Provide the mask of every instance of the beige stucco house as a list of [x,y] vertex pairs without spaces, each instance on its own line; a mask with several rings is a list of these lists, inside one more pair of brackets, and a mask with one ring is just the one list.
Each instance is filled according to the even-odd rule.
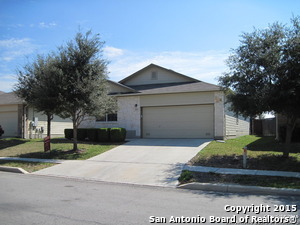
[[225,107],[224,99],[225,99],[224,93],[220,87],[216,85],[203,82],[158,65],[150,64],[150,65],[136,72],[117,83],[118,82],[108,81],[111,94],[116,96],[118,101],[118,110],[117,115],[107,115],[102,118],[92,118],[82,123],[81,127],[122,127],[127,129],[127,138],[208,138],[221,139],[249,134],[249,120],[243,118],[237,117]]
[[[32,107],[28,107],[26,103],[17,97],[13,92],[7,93],[0,93],[0,124],[4,130],[5,133],[1,136],[6,137],[11,137],[34,138],[42,138],[46,136],[47,126],[47,117],[43,114],[35,111]],[[51,137],[64,137],[64,128],[72,128],[72,124],[71,120],[67,119],[63,119],[55,115],[51,123]]]
[[[87,117],[87,120],[83,121],[80,127],[92,128],[111,127],[122,127],[127,129],[127,138],[199,138],[222,139],[249,134],[249,120],[236,116],[227,109],[227,105],[223,102],[225,98],[224,93],[220,87],[216,85],[207,83],[151,63],[150,65],[125,78],[119,82],[108,81],[108,85],[110,89],[110,94],[116,96],[118,103],[118,109],[116,114],[108,114],[101,118]],[[4,136],[16,136],[26,138],[38,138],[45,137],[47,128],[47,120],[46,116],[29,107],[12,92],[10,93],[0,93],[0,124],[5,131]],[[51,133],[52,137],[60,137],[64,136],[64,128],[72,128],[71,120],[62,118],[55,116],[52,121]]]

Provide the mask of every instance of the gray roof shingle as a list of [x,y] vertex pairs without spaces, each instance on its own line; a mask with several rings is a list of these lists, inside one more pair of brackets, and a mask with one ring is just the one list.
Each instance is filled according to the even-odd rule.
[[158,94],[177,93],[198,92],[214,91],[218,91],[222,90],[221,87],[216,85],[207,83],[205,82],[200,81],[198,82],[192,82],[178,83],[158,84],[143,85],[133,86],[128,86],[131,88],[137,90],[137,92],[135,93],[130,93],[124,95],[137,95]]
[[2,93],[0,96],[0,105],[4,105],[17,104],[22,104],[25,102],[22,99],[18,98],[14,92],[9,92],[11,93]]

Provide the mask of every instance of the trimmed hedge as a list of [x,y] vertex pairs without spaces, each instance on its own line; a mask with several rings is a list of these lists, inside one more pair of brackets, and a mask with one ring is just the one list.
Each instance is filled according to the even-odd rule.
[[71,140],[73,137],[73,129],[65,129],[64,132],[66,140],[67,139]]
[[84,141],[87,137],[87,130],[89,129],[83,128],[78,128],[77,131],[77,139],[81,141]]
[[121,142],[125,140],[126,136],[126,129],[122,128],[111,128],[110,131],[110,140],[114,142]]
[[91,141],[92,141],[96,142],[98,138],[97,131],[99,130],[96,128],[88,128],[90,129],[86,129],[87,135],[88,140]]
[[[77,139],[83,141],[87,139],[90,141],[97,142],[120,142],[125,141],[126,135],[126,129],[122,128],[78,128],[77,133]],[[73,129],[66,129],[64,130],[65,138],[68,139],[72,139],[73,137]]]
[[1,125],[0,126],[0,137],[5,133]]
[[[78,128],[77,131],[77,139],[80,140],[85,140],[87,137],[87,129],[83,128]],[[66,139],[70,139],[70,141],[73,137],[73,129],[65,129],[64,131],[65,137]]]
[[99,142],[109,142],[110,140],[110,128],[99,128],[97,131],[97,138]]

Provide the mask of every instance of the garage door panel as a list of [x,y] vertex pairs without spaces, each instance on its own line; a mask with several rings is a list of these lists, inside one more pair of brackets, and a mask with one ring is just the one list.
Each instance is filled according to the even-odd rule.
[[155,107],[143,107],[143,137],[146,138],[213,138],[213,105],[193,105],[191,106],[177,106]]
[[18,124],[18,119],[17,112],[0,112],[0,124],[2,127],[5,133],[4,132],[3,136],[17,136]]

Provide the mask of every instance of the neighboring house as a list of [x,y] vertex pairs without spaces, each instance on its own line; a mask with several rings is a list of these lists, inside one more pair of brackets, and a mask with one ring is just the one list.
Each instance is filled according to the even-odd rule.
[[[1,136],[6,137],[39,138],[45,137],[47,130],[47,116],[37,112],[32,108],[27,106],[27,104],[16,96],[13,92],[8,93],[4,93],[0,94],[0,123],[5,133]],[[63,119],[55,115],[51,123],[51,137],[64,137],[64,128],[72,128],[72,124],[71,120],[67,119]]]
[[112,81],[108,82],[111,94],[117,97],[118,105],[118,110],[117,114],[109,114],[102,118],[92,118],[82,123],[81,127],[123,127],[127,129],[127,138],[208,138],[221,139],[239,136],[249,134],[249,120],[236,116],[228,110],[224,103],[224,93],[220,87],[216,85],[203,82],[171,70],[152,64],[129,76],[117,83]]

